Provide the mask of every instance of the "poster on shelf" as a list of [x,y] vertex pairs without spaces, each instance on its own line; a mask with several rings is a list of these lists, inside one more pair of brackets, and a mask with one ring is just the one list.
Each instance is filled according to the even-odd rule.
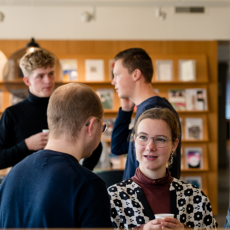
[[188,140],[202,140],[203,138],[203,119],[201,118],[186,118],[185,121],[185,138]]
[[179,80],[182,81],[195,81],[196,79],[196,61],[194,60],[179,60]]
[[202,148],[198,147],[186,147],[185,150],[185,154],[186,168],[188,169],[193,168],[197,168],[202,169],[203,167],[203,159]]
[[4,70],[7,74],[3,76],[4,80],[9,81],[14,80],[15,78],[15,61],[12,59],[8,59],[7,63]]
[[5,66],[7,62],[7,58],[1,50],[0,53],[0,81],[4,80],[3,79],[3,74],[4,70],[3,72]]
[[184,179],[185,182],[193,185],[201,189],[202,189],[202,178],[199,176],[185,176]]
[[3,95],[3,91],[4,90],[0,89],[0,111],[3,110],[3,97],[4,93]]
[[171,60],[156,60],[156,68],[157,72],[156,75],[156,79],[159,81],[172,81],[173,79],[173,61]]
[[86,59],[85,62],[85,80],[88,81],[103,81],[104,79],[104,60],[100,59]]
[[77,60],[75,59],[60,59],[61,70],[61,74],[62,78],[61,76],[62,81],[66,82],[67,81],[77,81],[78,75],[78,71]]
[[202,88],[194,88],[192,89],[186,89],[186,109],[189,111],[202,111],[207,110],[207,100],[206,89]]
[[113,69],[114,71],[115,60],[114,59],[110,59],[109,62],[109,79],[112,80],[113,80],[114,76]]
[[185,90],[183,89],[170,89],[168,92],[168,98],[170,103],[171,103],[175,110],[180,111],[184,111],[186,108],[186,103]]
[[98,95],[102,103],[104,109],[113,109],[113,102],[114,90],[112,89],[97,89],[96,92]]

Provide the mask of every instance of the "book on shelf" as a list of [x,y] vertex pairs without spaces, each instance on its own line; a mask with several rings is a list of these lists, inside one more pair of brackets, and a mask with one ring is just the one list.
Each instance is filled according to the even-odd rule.
[[0,89],[0,111],[3,110],[3,97],[4,93],[3,95],[3,91],[4,90]]
[[114,71],[115,61],[114,59],[110,59],[109,62],[109,79],[112,80],[113,80],[114,76],[113,69]]
[[188,140],[202,140],[203,138],[203,119],[201,118],[186,118],[185,121],[185,138]]
[[113,109],[113,102],[114,90],[112,89],[97,89],[96,91],[100,99],[104,109]]
[[203,159],[202,148],[198,147],[186,147],[185,150],[185,155],[186,167],[187,169],[194,168],[202,169],[203,167]]
[[202,189],[202,178],[199,176],[185,176],[184,179],[185,182],[193,185],[201,189]]
[[194,60],[179,60],[179,80],[182,81],[195,81],[196,79],[196,61]]
[[100,59],[86,59],[85,62],[85,80],[88,81],[103,81],[104,79],[104,60]]
[[4,80],[3,79],[3,75],[4,71],[3,71],[5,66],[7,62],[7,58],[6,57],[3,53],[4,52],[0,51],[0,81]]
[[10,105],[14,105],[22,101],[27,97],[28,93],[28,89],[14,89],[10,90]]
[[156,75],[156,79],[159,81],[172,81],[173,79],[173,61],[171,60],[156,60],[156,68],[157,72]]
[[117,119],[113,118],[104,118],[104,121],[107,125],[107,129],[105,133],[103,135],[103,139],[106,139],[104,140],[109,139],[110,141],[112,133],[115,120]]
[[183,89],[170,89],[168,92],[168,98],[170,103],[171,103],[175,110],[180,110],[184,111],[186,108],[186,103],[185,90]]
[[192,110],[200,111],[207,110],[207,100],[206,89],[202,88],[194,88],[192,89],[186,89],[186,109],[189,111],[194,111]]
[[76,81],[78,77],[78,71],[77,60],[75,59],[60,59],[61,70],[61,74],[62,78],[61,76],[62,81]]
[[181,128],[181,135],[180,133],[181,137],[181,141],[183,138],[183,118],[179,117],[179,120]]

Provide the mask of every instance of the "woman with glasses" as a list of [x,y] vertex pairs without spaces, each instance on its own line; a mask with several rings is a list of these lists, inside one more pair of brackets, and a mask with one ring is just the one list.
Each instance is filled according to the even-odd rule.
[[[187,227],[195,229],[213,229],[217,228],[217,223],[213,217],[211,205],[209,200],[201,190],[195,186],[183,182],[172,177],[168,169],[173,161],[175,152],[178,145],[180,135],[178,122],[173,113],[168,108],[154,108],[144,112],[138,119],[135,126],[133,140],[134,138],[136,155],[139,165],[134,176],[127,180],[121,182],[108,188],[111,206],[111,220],[114,227],[129,229],[137,227],[144,230],[153,229],[183,229]],[[164,219],[155,219],[155,214],[168,213],[174,214],[174,218],[165,217]]]

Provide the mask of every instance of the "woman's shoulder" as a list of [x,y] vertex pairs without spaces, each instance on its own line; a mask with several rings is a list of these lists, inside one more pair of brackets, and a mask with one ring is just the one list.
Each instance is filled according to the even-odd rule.
[[111,186],[107,189],[109,193],[114,193],[124,191],[132,191],[134,192],[142,188],[139,187],[139,185],[137,185],[131,178],[126,180],[125,180],[115,184]]
[[186,194],[190,196],[191,195],[196,195],[194,194],[207,197],[204,193],[201,188],[199,188],[196,186],[192,184],[184,182],[184,181],[174,178],[173,179],[173,180],[170,186],[170,191],[176,190],[174,191],[179,192],[184,191],[185,196]]

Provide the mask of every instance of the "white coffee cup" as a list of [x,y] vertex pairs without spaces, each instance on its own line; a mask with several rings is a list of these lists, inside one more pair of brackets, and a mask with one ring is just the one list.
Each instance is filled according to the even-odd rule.
[[49,131],[49,129],[42,129],[43,134],[44,133]]
[[164,219],[166,217],[174,218],[174,214],[168,214],[164,213],[166,214],[163,213],[161,214],[155,214],[155,219]]

